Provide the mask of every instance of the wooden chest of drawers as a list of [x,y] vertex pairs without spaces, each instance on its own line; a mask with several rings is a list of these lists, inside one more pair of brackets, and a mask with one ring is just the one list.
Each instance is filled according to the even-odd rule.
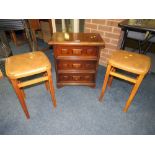
[[98,65],[99,58],[100,54],[100,47],[104,47],[104,43],[102,39],[99,34],[93,33],[71,33],[67,34],[63,33],[54,33],[52,39],[49,43],[49,45],[53,45],[54,53],[55,65],[57,82],[57,86],[58,88],[66,85],[84,85],[92,87],[96,87],[96,76]]

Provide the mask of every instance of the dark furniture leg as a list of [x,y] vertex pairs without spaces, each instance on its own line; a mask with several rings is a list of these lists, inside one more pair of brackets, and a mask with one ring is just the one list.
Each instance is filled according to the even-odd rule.
[[123,38],[120,49],[124,50],[125,48],[126,41],[127,35],[128,34],[127,30],[124,30],[124,34]]

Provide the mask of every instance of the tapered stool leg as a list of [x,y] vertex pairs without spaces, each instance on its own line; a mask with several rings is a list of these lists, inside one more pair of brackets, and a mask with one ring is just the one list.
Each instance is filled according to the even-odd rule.
[[125,106],[123,110],[125,112],[127,112],[128,109],[131,104],[132,101],[137,92],[138,89],[144,77],[144,75],[139,75],[139,76],[136,83],[133,88],[127,101]]
[[53,83],[51,72],[49,69],[47,72],[48,75],[49,87],[50,92],[53,103],[53,104],[55,108],[57,104],[56,103],[55,93]]
[[[48,81],[45,81],[45,86],[47,90],[48,92],[49,90],[49,85]],[[48,76],[46,72],[44,75],[44,76]]]
[[26,98],[25,92],[24,91],[22,87],[20,90],[22,94],[24,99]]
[[[25,92],[24,92],[23,88],[20,88],[21,93],[24,99],[26,98]],[[21,83],[20,81],[16,80],[18,84]]]
[[18,84],[17,80],[14,80],[10,79],[11,82],[17,96],[19,100],[23,110],[27,118],[29,119],[30,117],[26,104],[24,100],[24,98],[22,92],[18,86]]
[[[111,87],[112,83],[114,77],[111,75],[108,82],[108,87]],[[116,70],[113,66],[111,70],[113,72],[115,72]]]
[[101,93],[99,99],[99,101],[101,101],[104,95],[105,89],[106,91],[106,86],[108,81],[109,75],[111,69],[111,65],[108,65],[106,73],[103,84]]

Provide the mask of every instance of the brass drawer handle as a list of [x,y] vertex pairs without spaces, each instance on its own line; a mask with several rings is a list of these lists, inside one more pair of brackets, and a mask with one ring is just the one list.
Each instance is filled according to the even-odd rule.
[[81,64],[73,64],[73,66],[72,64],[73,68],[80,68],[81,66]]
[[80,76],[72,76],[73,80],[77,81],[80,80]]
[[82,51],[82,49],[72,49],[72,53],[76,55],[81,55]]

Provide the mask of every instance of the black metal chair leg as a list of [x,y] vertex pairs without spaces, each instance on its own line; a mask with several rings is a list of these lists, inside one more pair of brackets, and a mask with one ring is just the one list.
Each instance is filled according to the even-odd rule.
[[127,30],[124,30],[124,34],[121,45],[120,49],[124,50],[125,48],[127,35],[128,34]]

